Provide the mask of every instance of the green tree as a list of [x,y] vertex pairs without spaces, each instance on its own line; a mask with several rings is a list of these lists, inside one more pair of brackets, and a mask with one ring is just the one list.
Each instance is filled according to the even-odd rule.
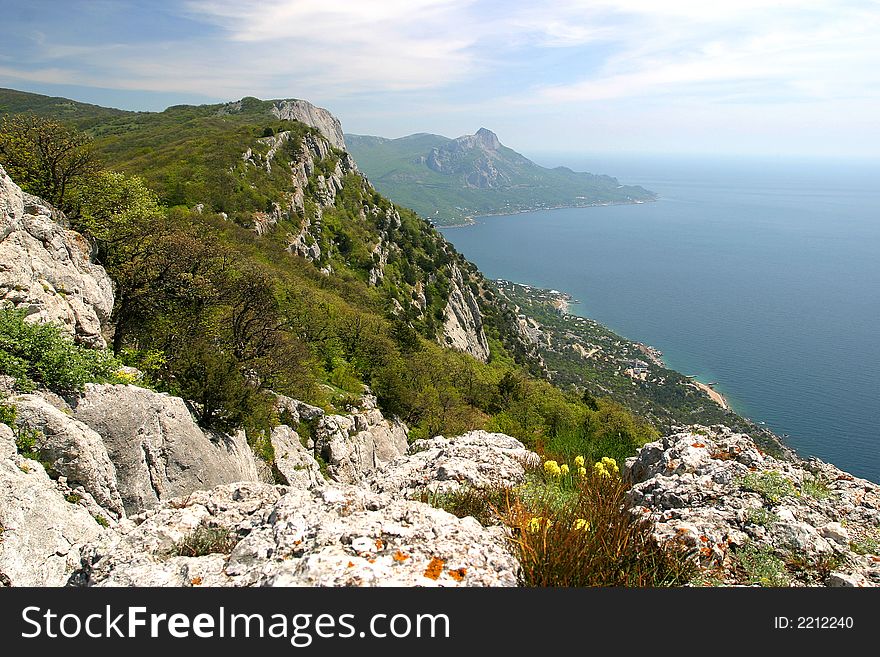
[[0,160],[10,176],[26,191],[39,197],[65,212],[70,219],[79,215],[79,208],[72,198],[71,192],[78,183],[99,171],[99,162],[92,148],[89,137],[70,127],[56,121],[26,114],[5,116],[0,123]]

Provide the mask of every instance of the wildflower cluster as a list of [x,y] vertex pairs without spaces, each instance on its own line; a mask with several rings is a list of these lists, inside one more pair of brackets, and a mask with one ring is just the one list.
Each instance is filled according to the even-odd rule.
[[593,467],[595,472],[602,477],[619,477],[620,473],[619,468],[615,459],[608,457],[603,457],[600,461],[596,462]]

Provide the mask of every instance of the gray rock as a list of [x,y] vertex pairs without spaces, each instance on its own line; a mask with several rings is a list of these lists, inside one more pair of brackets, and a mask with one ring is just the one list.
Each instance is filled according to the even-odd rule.
[[306,101],[297,99],[279,100],[272,109],[272,113],[278,118],[284,120],[296,120],[319,130],[326,139],[336,148],[345,150],[345,146],[342,128],[339,120],[325,109],[317,107]]
[[11,427],[7,426],[6,424],[0,423],[0,460],[10,458],[16,454],[17,450],[15,443],[15,435]]
[[10,401],[16,409],[16,423],[19,427],[35,432],[35,447],[44,463],[48,463],[52,470],[64,476],[72,486],[81,485],[114,519],[124,515],[123,501],[117,485],[116,470],[100,435],[81,422],[53,406],[40,396],[30,394],[14,397]]
[[424,492],[441,493],[453,492],[463,486],[478,487],[513,487],[524,482],[524,463],[537,463],[540,459],[536,454],[528,450],[517,440],[506,435],[481,431],[474,431],[452,438],[440,436],[427,440],[416,441],[411,447],[410,453],[397,459],[375,473],[368,482],[374,490],[406,498],[412,497]]
[[296,431],[285,425],[281,425],[274,428],[271,434],[271,441],[274,451],[276,468],[284,479],[283,483],[295,487],[306,488],[322,484],[324,480],[318,463],[310,451],[302,445],[300,438]]
[[225,483],[260,480],[260,476],[253,453],[247,443],[243,432],[230,436],[204,431],[198,427],[183,399],[133,386],[87,384],[84,392],[71,400],[74,417],[100,434],[116,470],[118,486],[127,513],[131,514],[155,506],[159,501]]
[[864,575],[836,572],[832,572],[826,580],[826,586],[831,587],[843,587],[847,588],[864,587],[868,587],[875,586]]
[[[779,460],[762,452],[747,435],[735,433],[722,426],[687,429],[644,446],[636,457],[627,460],[624,476],[633,484],[628,494],[635,514],[651,523],[655,538],[661,542],[682,542],[694,548],[695,559],[702,565],[724,573],[728,583],[740,583],[735,565],[737,549],[749,545],[768,551],[784,562],[796,557],[806,571],[794,584],[880,586],[880,568],[871,558],[851,551],[850,536],[876,536],[880,503],[880,486],[854,477],[818,460]],[[821,583],[822,565],[832,558],[840,564],[838,571]],[[805,482],[820,483],[829,493],[813,496],[814,487],[805,487]]]
[[0,166],[0,300],[27,311],[28,321],[57,323],[74,336],[77,341],[87,346],[102,347],[106,345],[103,332],[107,328],[113,304],[112,284],[104,269],[90,261],[91,247],[83,237],[74,231],[66,230],[61,223],[63,216],[43,202],[22,192]]
[[0,560],[0,573],[6,576],[13,586],[60,586],[65,584],[70,573],[79,565],[82,545],[87,542],[97,544],[106,539],[107,533],[84,507],[67,501],[55,483],[47,475],[39,463],[16,456],[0,459]]
[[385,418],[377,407],[375,397],[368,392],[362,398],[360,407],[353,409],[351,415],[322,415],[317,421],[315,431],[315,450],[327,461],[329,474],[334,480],[344,483],[359,483],[364,481],[365,477],[406,452],[408,447],[408,430],[402,422]]
[[[96,544],[85,549],[81,568],[72,581],[85,585],[236,586],[514,586],[518,564],[508,549],[508,540],[501,529],[486,529],[470,518],[461,519],[422,503],[392,499],[359,488],[337,485],[308,490],[258,484],[233,484],[195,493],[187,498],[165,503],[121,524],[114,544]],[[200,525],[218,526],[241,538],[228,555],[215,554],[202,557],[170,556],[169,548]]]
[[470,354],[482,362],[488,362],[489,350],[488,342],[483,329],[482,317],[477,300],[470,288],[465,282],[457,266],[453,264],[450,269],[451,273],[451,289],[445,313],[443,332],[443,340],[445,344],[453,348]]

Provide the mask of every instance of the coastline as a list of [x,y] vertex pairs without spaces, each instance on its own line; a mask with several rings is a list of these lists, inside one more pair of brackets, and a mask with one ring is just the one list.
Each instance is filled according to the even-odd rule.
[[495,212],[491,212],[471,215],[467,216],[465,221],[461,223],[445,224],[436,224],[431,219],[427,219],[435,229],[462,228],[472,226],[476,224],[477,219],[485,217],[498,217],[511,216],[547,210],[568,209],[600,207],[605,207],[615,205],[636,205],[659,201],[659,196],[651,199],[626,201],[614,201],[598,202],[582,204],[575,204],[557,205],[549,207],[536,207],[513,211]]
[[732,410],[730,406],[722,394],[713,389],[710,385],[701,382],[695,379],[692,380],[693,385],[707,394],[711,399],[725,410]]

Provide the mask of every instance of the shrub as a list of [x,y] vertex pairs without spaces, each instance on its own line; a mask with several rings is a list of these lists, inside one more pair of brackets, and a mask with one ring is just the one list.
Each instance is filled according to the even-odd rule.
[[171,553],[176,556],[199,557],[215,553],[224,554],[229,554],[239,541],[238,536],[228,528],[222,527],[211,527],[202,523],[188,535],[175,544]]
[[33,390],[38,383],[56,391],[80,390],[88,382],[114,381],[115,373],[121,365],[107,350],[93,350],[76,345],[58,326],[51,324],[33,324],[25,321],[26,311],[0,307],[0,373],[15,377],[18,389],[25,391]]
[[38,461],[40,460],[37,443],[42,434],[40,431],[24,426],[20,426],[16,431],[15,445],[20,455],[25,458]]
[[534,499],[512,504],[507,511],[505,522],[512,528],[514,547],[521,565],[520,584],[524,586],[564,586],[569,587],[602,586],[651,587],[683,585],[693,578],[696,568],[687,549],[675,545],[659,546],[652,537],[649,524],[632,515],[626,502],[626,486],[621,479],[589,472],[577,482],[575,493],[563,504],[552,498],[542,503]]
[[16,415],[16,409],[14,406],[5,404],[0,404],[0,423],[5,424],[13,428],[14,426]]

